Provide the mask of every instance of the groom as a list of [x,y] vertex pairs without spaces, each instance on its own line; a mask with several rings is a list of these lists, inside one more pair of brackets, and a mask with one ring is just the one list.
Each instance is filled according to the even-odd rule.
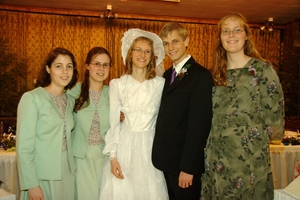
[[[211,99],[213,82],[212,77],[209,71],[196,62],[192,56],[187,54],[186,50],[189,43],[189,40],[186,29],[181,25],[174,22],[169,22],[162,29],[160,35],[163,42],[165,52],[173,62],[173,66],[164,73],[165,83],[162,96],[161,104],[157,120],[156,129],[153,146],[152,155],[152,161],[155,167],[163,171],[167,183],[170,200],[199,200],[201,187],[200,177],[204,170],[204,149],[211,125],[212,111],[212,103]],[[176,77],[172,81],[172,71]]]

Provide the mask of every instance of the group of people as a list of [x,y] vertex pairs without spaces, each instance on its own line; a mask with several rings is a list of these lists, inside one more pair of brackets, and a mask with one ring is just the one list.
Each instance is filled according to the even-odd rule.
[[[104,47],[94,47],[88,52],[85,62],[84,80],[78,84],[77,65],[73,54],[65,48],[56,48],[50,52],[42,66],[37,82],[39,87],[23,95],[18,106],[17,127],[17,159],[21,190],[21,200],[143,200],[193,200],[226,199],[273,199],[273,184],[269,153],[269,142],[271,137],[283,137],[284,121],[284,109],[283,94],[278,76],[270,63],[262,58],[255,48],[249,26],[241,13],[227,15],[218,23],[218,35],[214,58],[214,64],[210,71],[196,62],[194,58],[187,53],[189,38],[187,31],[180,23],[168,22],[162,29],[159,36],[153,33],[138,29],[130,29],[124,33],[122,40],[122,55],[125,66],[125,73],[119,78],[111,80],[109,86],[103,83],[108,78],[113,58]],[[173,62],[173,66],[164,72],[162,77],[156,74],[156,67],[164,61],[165,53]]]

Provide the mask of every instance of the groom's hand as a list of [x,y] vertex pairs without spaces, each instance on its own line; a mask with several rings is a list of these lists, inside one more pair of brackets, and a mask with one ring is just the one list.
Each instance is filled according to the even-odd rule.
[[193,179],[193,175],[185,173],[186,172],[181,171],[179,175],[179,179],[178,177],[179,182],[178,183],[179,187],[183,188],[187,188],[192,185]]

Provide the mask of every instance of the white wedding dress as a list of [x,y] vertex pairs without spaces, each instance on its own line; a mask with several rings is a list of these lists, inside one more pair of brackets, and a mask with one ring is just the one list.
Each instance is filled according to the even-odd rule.
[[[107,134],[105,139],[106,143],[103,153],[106,154],[115,155],[121,167],[125,179],[117,179],[111,172],[109,160],[106,165],[105,163],[100,191],[100,200],[167,200],[168,196],[167,189],[163,173],[154,167],[151,160],[152,147],[155,130],[155,126],[164,83],[164,79],[158,76],[153,79],[145,81],[141,83],[137,81],[130,75],[125,75],[120,78],[111,80],[109,89],[110,97],[110,123],[111,127]],[[124,112],[125,118],[123,123],[120,122],[120,111]]]

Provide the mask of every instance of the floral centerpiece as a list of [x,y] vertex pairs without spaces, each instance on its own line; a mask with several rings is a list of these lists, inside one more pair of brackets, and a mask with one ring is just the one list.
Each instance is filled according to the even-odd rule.
[[290,144],[290,139],[286,137],[285,136],[282,140],[282,143],[287,146],[288,145]]
[[288,138],[290,137],[285,137],[282,139],[282,143],[285,145],[290,145],[288,144],[295,145],[300,145],[300,141],[297,139],[293,137]]
[[[1,132],[4,130],[4,134],[0,133],[0,148],[2,148],[6,151],[15,151],[16,141],[16,126],[14,126],[8,125],[7,128],[1,127]],[[3,126],[2,122],[1,125]],[[5,130],[3,129],[7,129]]]
[[15,140],[10,139],[12,140],[4,139],[0,142],[0,145],[3,149],[7,151],[8,150],[15,147],[16,146],[15,141]]

